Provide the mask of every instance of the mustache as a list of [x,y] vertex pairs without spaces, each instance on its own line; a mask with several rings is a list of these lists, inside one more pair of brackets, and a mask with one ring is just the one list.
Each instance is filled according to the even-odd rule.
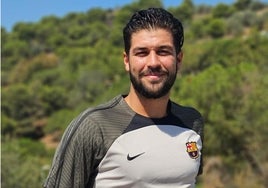
[[168,71],[164,70],[160,67],[158,68],[150,68],[143,71],[138,75],[141,76],[152,75],[156,74],[160,75],[161,74],[162,75],[167,74],[168,75],[169,74]]

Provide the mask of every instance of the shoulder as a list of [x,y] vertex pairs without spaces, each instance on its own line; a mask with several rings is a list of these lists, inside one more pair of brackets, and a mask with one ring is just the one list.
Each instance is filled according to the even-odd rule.
[[93,138],[97,137],[102,139],[105,138],[113,139],[119,136],[130,122],[133,115],[129,110],[126,104],[122,95],[118,95],[109,101],[98,106],[93,108],[89,108],[76,117],[71,123],[68,128],[72,134],[79,134],[79,139],[84,139],[84,137],[88,138],[89,136]]
[[174,115],[186,118],[192,118],[190,119],[200,118],[202,117],[200,112],[194,108],[193,107],[183,106],[176,103],[172,101],[170,101],[171,107],[171,111]]
[[122,96],[119,95],[111,100],[96,107],[86,109],[75,118],[72,121],[68,126],[63,136],[66,140],[68,140],[75,135],[79,135],[80,139],[83,139],[80,134],[84,135],[88,135],[85,133],[90,133],[90,135],[93,135],[98,133],[101,134],[101,126],[100,128],[101,122],[106,118],[104,118],[108,113],[112,111],[112,109],[116,107],[120,102],[122,100]]
[[203,133],[203,129],[204,125],[203,118],[200,112],[194,108],[180,105],[172,101],[170,101],[170,105],[171,113],[181,120],[180,121],[185,125],[183,126],[185,126],[197,132],[202,138]]
[[110,113],[116,109],[114,108],[118,108],[119,105],[121,100],[122,100],[122,96],[120,94],[109,101],[105,103],[99,105],[95,107],[91,107],[85,110],[77,116],[77,118],[72,121],[75,121],[74,124],[78,124],[85,123],[89,121],[96,121],[102,118],[108,113]]

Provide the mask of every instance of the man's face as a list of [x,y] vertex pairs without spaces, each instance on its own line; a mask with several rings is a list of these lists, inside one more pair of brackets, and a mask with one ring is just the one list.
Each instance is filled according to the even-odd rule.
[[170,32],[163,29],[153,29],[151,30],[142,30],[132,34],[131,43],[129,54],[124,53],[124,58],[125,68],[129,73],[132,86],[138,93],[146,98],[154,99],[162,97],[168,94],[175,81],[177,72],[182,59],[182,51],[176,56],[176,51],[173,42],[173,38]]

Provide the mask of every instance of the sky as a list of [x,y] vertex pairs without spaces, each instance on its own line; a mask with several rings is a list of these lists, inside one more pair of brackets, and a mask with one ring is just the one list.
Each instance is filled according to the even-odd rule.
[[[48,0],[1,0],[1,26],[5,28],[7,31],[11,31],[13,26],[18,22],[37,22],[43,17],[53,15],[58,17],[62,17],[66,15],[71,12],[87,12],[89,9],[98,7],[106,9],[111,8],[121,7],[127,4],[131,4],[134,0],[54,0],[56,1]],[[221,2],[227,4],[231,4],[235,2],[235,0],[193,0],[195,5],[204,4],[209,5],[213,5],[217,4]],[[162,0],[163,4],[165,8],[172,6],[179,6],[182,0]],[[264,0],[261,2],[266,2],[268,0]]]

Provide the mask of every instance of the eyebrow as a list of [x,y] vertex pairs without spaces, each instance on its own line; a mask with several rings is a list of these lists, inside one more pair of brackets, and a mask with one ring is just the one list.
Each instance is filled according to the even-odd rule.
[[133,52],[146,50],[149,48],[143,47],[137,47],[133,49]]
[[[156,47],[157,50],[165,49],[173,51],[174,50],[172,46],[167,45],[163,45],[163,46]],[[149,49],[147,47],[137,47],[133,49],[133,53],[134,52],[140,51],[147,50]]]

